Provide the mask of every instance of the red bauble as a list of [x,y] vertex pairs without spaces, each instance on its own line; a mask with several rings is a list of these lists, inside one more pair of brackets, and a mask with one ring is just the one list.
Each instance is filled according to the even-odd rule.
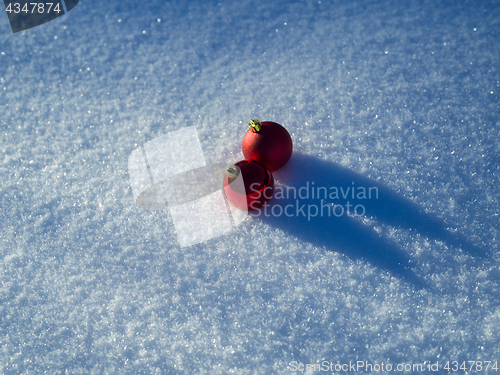
[[272,198],[274,187],[274,179],[271,172],[266,168],[254,160],[242,160],[231,166],[227,169],[223,184],[224,192],[229,202],[239,209],[251,211],[262,207],[266,202]]
[[243,154],[246,159],[257,161],[271,171],[275,171],[285,165],[291,157],[293,148],[292,140],[290,135],[286,129],[278,123],[266,121],[261,123],[257,120],[251,120],[249,125],[250,129],[246,133],[243,139],[242,146]]

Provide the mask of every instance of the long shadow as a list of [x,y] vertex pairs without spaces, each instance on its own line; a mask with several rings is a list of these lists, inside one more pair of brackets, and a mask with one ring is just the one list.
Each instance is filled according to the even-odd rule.
[[459,248],[475,257],[482,257],[488,255],[485,251],[471,244],[461,235],[449,232],[444,222],[433,216],[424,212],[418,205],[403,197],[393,190],[382,184],[331,162],[323,161],[305,154],[295,153],[285,167],[274,174],[281,184],[276,184],[275,195],[269,206],[257,213],[260,220],[280,228],[305,241],[332,251],[340,252],[354,260],[363,259],[382,269],[413,284],[419,288],[427,287],[425,283],[412,269],[410,257],[393,242],[383,237],[356,217],[361,215],[375,218],[380,222],[395,227],[413,230],[431,239],[441,241],[448,246]]

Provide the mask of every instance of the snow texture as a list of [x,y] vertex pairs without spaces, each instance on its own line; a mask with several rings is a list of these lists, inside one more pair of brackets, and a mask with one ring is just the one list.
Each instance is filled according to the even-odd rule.
[[[260,374],[325,373],[306,364],[362,362],[373,364],[436,364],[443,374],[446,361],[500,361],[500,182],[500,3],[496,1],[311,1],[180,1],[82,0],[69,14],[33,29],[11,34],[6,14],[0,17],[0,138],[0,374]],[[302,198],[274,197],[271,214],[249,217],[229,233],[192,246],[180,247],[170,210],[150,211],[136,207],[127,165],[131,154],[156,138],[194,125],[206,163],[231,163],[241,159],[241,141],[250,119],[275,121],[287,127],[294,141],[294,153],[288,165],[274,173],[277,192],[312,192]],[[348,204],[363,205],[353,214],[314,216],[314,208],[345,210]],[[317,198],[325,189],[338,197]],[[277,214],[289,203],[291,216]]]

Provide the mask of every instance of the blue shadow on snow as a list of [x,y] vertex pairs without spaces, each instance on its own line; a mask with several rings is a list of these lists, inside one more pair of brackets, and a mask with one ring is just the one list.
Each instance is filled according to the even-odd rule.
[[[259,219],[316,246],[323,247],[327,250],[339,252],[354,260],[366,260],[375,266],[407,281],[419,288],[426,287],[425,282],[412,270],[410,256],[394,242],[386,238],[354,216],[354,207],[358,205],[356,213],[375,219],[380,223],[394,227],[412,230],[431,239],[439,241],[450,247],[460,248],[474,257],[480,258],[487,255],[485,251],[469,243],[462,235],[450,232],[443,221],[423,211],[421,207],[381,183],[354,172],[335,163],[324,161],[305,154],[295,153],[287,165],[274,174],[281,184],[276,183],[274,199],[270,201],[269,206],[258,215]],[[320,193],[319,199],[317,187],[325,187]],[[351,214],[347,214],[348,203]],[[287,216],[284,209],[288,205]],[[311,194],[314,185],[314,198]],[[302,196],[298,195],[302,187]],[[286,187],[295,188],[287,191]],[[336,207],[333,212],[332,202]],[[309,206],[311,215],[308,217]],[[297,194],[294,198],[293,191]]]

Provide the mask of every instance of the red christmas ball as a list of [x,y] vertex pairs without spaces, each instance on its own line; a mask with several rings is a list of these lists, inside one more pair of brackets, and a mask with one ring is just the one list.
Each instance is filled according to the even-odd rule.
[[266,168],[254,160],[241,160],[228,168],[224,177],[223,186],[224,192],[229,202],[239,209],[251,211],[261,207],[272,198],[274,187],[274,179],[271,172]]
[[244,136],[242,144],[242,148],[245,159],[256,160],[271,171],[275,171],[285,165],[292,155],[293,146],[291,137],[287,130],[280,124],[273,122],[266,121],[260,122],[257,120],[250,120],[249,129]]

